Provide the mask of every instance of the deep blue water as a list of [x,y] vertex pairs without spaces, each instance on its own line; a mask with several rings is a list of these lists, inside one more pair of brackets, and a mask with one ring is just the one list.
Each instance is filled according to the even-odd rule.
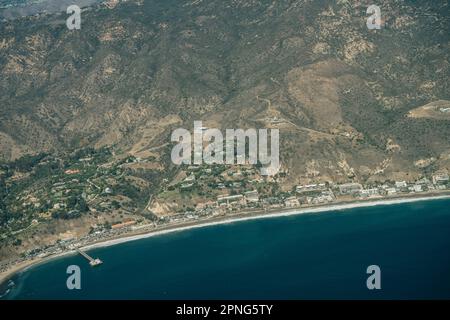
[[[15,277],[16,286],[6,297],[12,299],[233,299],[372,299],[450,298],[450,200],[436,200],[406,204],[363,208],[340,211],[241,222],[174,233],[89,251],[92,256],[101,258],[105,263],[97,268],[91,268],[81,256],[71,256],[51,261],[26,271]],[[369,291],[366,286],[366,270],[369,265],[379,265],[381,269],[381,290]],[[66,268],[73,264],[81,266],[81,290],[68,290],[66,286]]]

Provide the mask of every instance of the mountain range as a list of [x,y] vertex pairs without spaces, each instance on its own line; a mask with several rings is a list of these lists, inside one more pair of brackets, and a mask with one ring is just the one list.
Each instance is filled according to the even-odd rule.
[[[208,127],[227,128],[280,128],[282,167],[290,172],[287,185],[315,180],[345,181],[350,180],[414,179],[428,170],[449,169],[450,160],[450,125],[448,113],[441,111],[450,105],[450,35],[449,7],[446,1],[411,1],[379,0],[383,24],[380,30],[369,30],[366,24],[370,1],[248,0],[190,0],[145,0],[111,1],[84,8],[80,30],[67,30],[65,12],[41,14],[3,21],[0,26],[0,157],[5,161],[11,161],[27,154],[62,153],[88,147],[112,146],[116,154],[129,154],[144,158],[152,157],[166,169],[170,166],[170,134],[176,127],[193,128],[193,120],[202,120]],[[419,111],[430,106],[434,113]]]

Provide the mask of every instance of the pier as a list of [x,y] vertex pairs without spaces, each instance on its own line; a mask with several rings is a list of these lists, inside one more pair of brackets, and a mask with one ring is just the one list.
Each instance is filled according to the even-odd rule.
[[77,252],[89,261],[89,263],[92,267],[100,265],[103,263],[102,260],[101,260],[97,258],[95,259],[91,257],[86,253],[79,249],[77,249]]

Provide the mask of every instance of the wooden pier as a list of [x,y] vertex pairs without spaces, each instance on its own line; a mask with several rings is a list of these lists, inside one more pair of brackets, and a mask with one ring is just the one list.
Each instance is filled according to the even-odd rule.
[[102,260],[101,260],[97,258],[95,259],[91,257],[86,253],[79,249],[77,249],[77,252],[89,261],[89,263],[92,267],[100,265],[103,263]]

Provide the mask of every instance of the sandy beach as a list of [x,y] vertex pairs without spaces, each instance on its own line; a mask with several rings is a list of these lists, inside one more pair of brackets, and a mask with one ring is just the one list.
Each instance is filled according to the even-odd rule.
[[17,273],[25,271],[30,268],[39,264],[48,262],[48,261],[59,258],[65,256],[71,255],[77,253],[74,251],[68,251],[59,254],[43,258],[37,258],[29,260],[27,260],[13,266],[13,267],[2,273],[0,273],[0,285],[1,285],[6,281],[10,279]]
[[227,224],[251,220],[274,218],[289,216],[345,210],[349,209],[385,205],[399,204],[422,201],[426,201],[444,199],[450,199],[450,195],[443,195],[443,196],[404,198],[389,199],[366,201],[329,205],[319,206],[307,208],[283,209],[273,210],[266,213],[259,211],[240,213],[214,219],[200,220],[190,223],[188,222],[182,223],[178,226],[171,226],[164,230],[156,230],[138,235],[126,236],[119,238],[96,243],[83,247],[82,250],[88,250],[96,248],[105,247],[127,242],[134,241],[147,238],[191,229],[200,228],[217,225]]
[[[115,239],[102,241],[90,244],[81,248],[83,250],[88,250],[96,248],[112,246],[118,244],[176,232],[180,232],[191,229],[208,227],[209,226],[220,225],[252,220],[274,218],[307,214],[313,214],[334,211],[348,210],[348,209],[397,204],[444,199],[450,199],[450,195],[446,193],[442,195],[419,196],[415,195],[405,196],[388,199],[384,198],[380,199],[362,200],[343,203],[338,203],[331,205],[326,205],[303,208],[281,209],[276,209],[264,211],[260,210],[248,211],[222,216],[179,223],[161,227],[153,230],[135,234],[123,235]],[[0,284],[9,279],[18,272],[22,272],[31,267],[58,258],[76,253],[74,250],[43,258],[38,258],[20,263],[0,274]]]

